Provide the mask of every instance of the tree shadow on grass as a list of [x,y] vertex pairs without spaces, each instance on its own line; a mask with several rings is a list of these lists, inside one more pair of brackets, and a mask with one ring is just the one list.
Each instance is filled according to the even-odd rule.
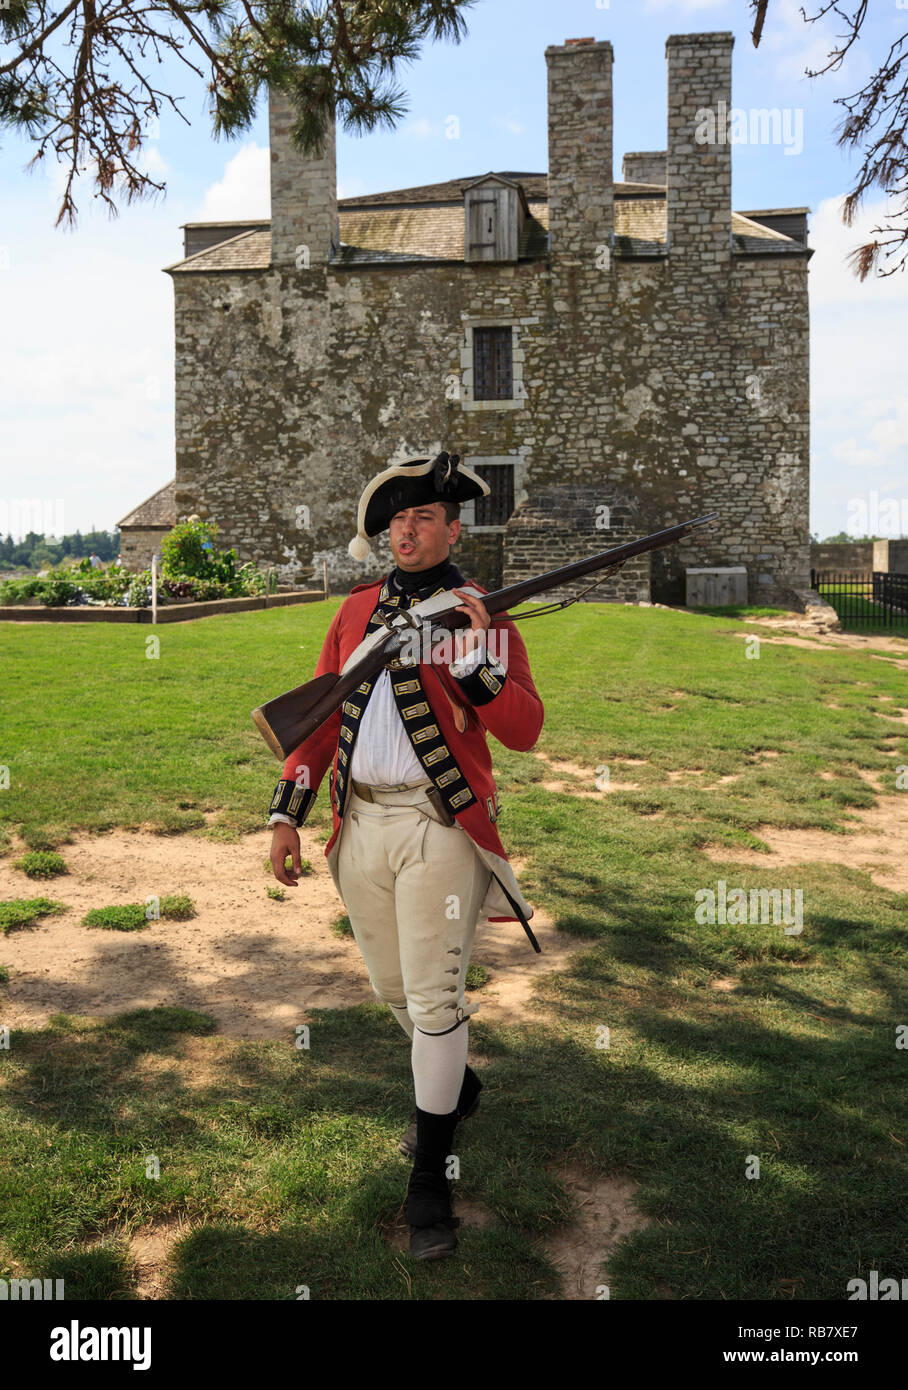
[[[641,907],[638,888],[613,884],[608,907],[619,928],[596,927],[603,940],[562,975],[539,981],[539,998],[551,1011],[544,1023],[471,1024],[472,1048],[487,1057],[481,1110],[457,1133],[463,1195],[481,1198],[497,1219],[490,1229],[462,1232],[462,1257],[429,1270],[388,1249],[381,1232],[399,1211],[409,1166],[395,1149],[412,1107],[409,1047],[383,1005],[313,1011],[308,1050],[280,1043],[220,1040],[212,1076],[188,1076],[215,1025],[204,1015],[181,1009],[138,1010],[99,1022],[60,1017],[46,1030],[14,1033],[4,1101],[18,1122],[3,1234],[19,1260],[31,1257],[49,1271],[66,1256],[75,1298],[106,1285],[109,1297],[131,1297],[130,1261],[75,1247],[179,1212],[191,1229],[171,1251],[168,1297],[296,1299],[303,1284],[314,1298],[541,1298],[554,1287],[554,1272],[538,1250],[538,1236],[572,1217],[572,1199],[549,1166],[567,1159],[639,1181],[638,1206],[660,1226],[628,1236],[609,1265],[613,1297],[653,1298],[665,1279],[679,1298],[840,1298],[871,1252],[877,1269],[897,1269],[902,1218],[898,1164],[881,1136],[897,1106],[892,1059],[861,1009],[837,1009],[835,1033],[808,1036],[768,1025],[745,1002],[770,984],[780,1003],[829,1017],[829,1003],[771,973],[786,966],[759,960],[743,973],[739,998],[723,1015],[675,982],[687,971],[728,964],[728,942],[719,932],[690,941],[671,921],[690,891],[663,891],[655,907]],[[163,1153],[159,1183],[135,1174],[149,1148]],[[597,1048],[597,1027],[604,1022],[617,1032],[618,1047]],[[878,986],[897,999],[896,981],[876,962]],[[761,1159],[761,1177],[750,1181],[744,1167],[753,1154]],[[65,1197],[81,1187],[81,1205],[73,1216]],[[27,1187],[47,1197],[30,1208]]]

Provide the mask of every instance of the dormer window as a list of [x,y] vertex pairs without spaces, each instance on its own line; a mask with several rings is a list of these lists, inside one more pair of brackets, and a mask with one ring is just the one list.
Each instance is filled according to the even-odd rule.
[[513,181],[490,173],[465,188],[464,259],[468,262],[489,262],[516,261],[524,224],[530,212],[522,186]]

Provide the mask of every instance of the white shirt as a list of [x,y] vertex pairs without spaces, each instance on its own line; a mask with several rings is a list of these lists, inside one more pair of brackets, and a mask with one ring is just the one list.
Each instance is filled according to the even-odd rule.
[[[354,746],[351,771],[352,779],[370,786],[391,787],[429,779],[417,757],[400,715],[390,683],[391,671],[384,667],[376,681],[362,717]],[[450,664],[449,671],[456,677],[467,675],[478,666],[485,653],[485,633],[472,652]],[[273,813],[269,821],[270,826],[280,821],[296,826],[296,820],[280,813]]]

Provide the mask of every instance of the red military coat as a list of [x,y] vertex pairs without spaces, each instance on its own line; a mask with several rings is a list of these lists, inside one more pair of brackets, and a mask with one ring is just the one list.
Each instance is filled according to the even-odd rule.
[[[504,746],[525,752],[535,745],[543,724],[544,708],[533,681],[525,645],[515,624],[497,622],[494,630],[507,630],[506,675],[486,682],[485,690],[500,686],[495,695],[474,707],[445,663],[419,662],[418,673],[433,718],[475,800],[454,814],[456,822],[470,837],[477,852],[492,872],[490,887],[480,912],[480,921],[521,921],[536,950],[540,949],[526,921],[534,912],[521,893],[497,831],[498,799],[486,734],[491,732]],[[306,769],[306,785],[314,794],[330,765],[333,831],[325,852],[339,894],[336,865],[343,823],[336,793],[339,741],[344,715],[340,708],[287,757],[282,776],[288,781],[298,781],[301,767]],[[362,640],[383,591],[384,580],[356,586],[332,619],[313,678],[340,670]],[[467,725],[462,732],[458,729],[452,704],[462,710]],[[471,580],[463,582],[481,593],[489,592]]]

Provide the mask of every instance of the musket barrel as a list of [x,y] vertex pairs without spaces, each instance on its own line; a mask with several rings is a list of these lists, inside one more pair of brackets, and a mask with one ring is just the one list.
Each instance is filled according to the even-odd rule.
[[[502,612],[533,597],[644,553],[670,545],[699,527],[716,519],[718,514],[713,513],[678,525],[558,568],[541,575],[514,584],[483,596],[483,603],[490,614]],[[438,625],[445,625],[444,619]]]
[[[258,707],[252,714],[256,726],[275,756],[286,757],[334,712],[360,683],[380,671],[387,660],[387,648],[383,646],[370,654],[344,675],[327,673]],[[709,514],[637,540],[484,595],[482,601],[490,615],[500,613],[537,595],[623,562],[638,554],[668,546],[699,527],[715,520],[718,514]],[[425,620],[430,626],[445,629],[468,625],[470,619],[454,610]]]

